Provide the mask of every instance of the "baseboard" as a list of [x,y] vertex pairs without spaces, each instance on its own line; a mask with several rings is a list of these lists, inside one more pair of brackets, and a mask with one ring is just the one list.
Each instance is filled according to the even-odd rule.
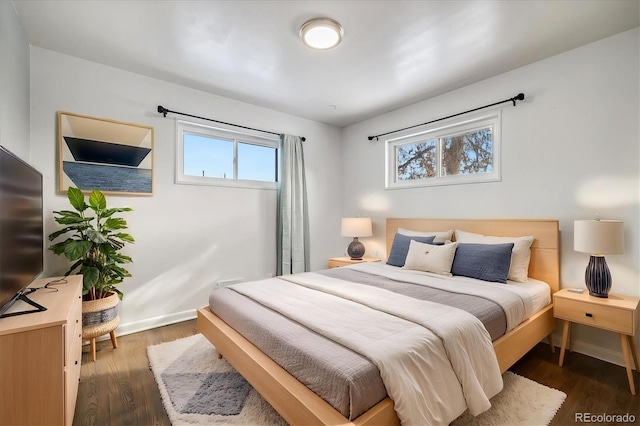
[[[115,331],[117,337],[140,332],[156,328],[181,322],[197,318],[196,309],[156,317],[138,321],[120,324]],[[96,339],[97,341],[101,341],[110,339],[109,333]],[[84,344],[89,343],[86,340]]]
[[605,348],[587,343],[577,341],[573,343],[573,350],[580,353],[605,361],[624,367],[625,365],[623,356],[621,350],[617,351]]
[[[572,347],[573,352],[579,353],[614,364],[624,367],[625,365],[623,356],[620,348],[618,345],[615,349],[606,348],[601,346],[595,345],[578,340],[573,340]],[[553,334],[554,341],[554,345],[556,345],[559,353],[559,349],[562,341],[562,334],[558,332]]]

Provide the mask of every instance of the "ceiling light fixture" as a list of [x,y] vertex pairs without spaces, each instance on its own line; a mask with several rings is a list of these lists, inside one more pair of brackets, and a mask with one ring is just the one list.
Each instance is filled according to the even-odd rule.
[[310,48],[322,50],[330,49],[336,46],[341,42],[343,35],[343,29],[338,22],[329,18],[314,18],[304,23],[300,29],[300,36],[303,43]]

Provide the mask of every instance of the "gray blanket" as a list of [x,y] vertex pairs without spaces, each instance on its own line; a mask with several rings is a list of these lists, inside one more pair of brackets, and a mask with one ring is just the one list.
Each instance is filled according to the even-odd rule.
[[387,396],[378,368],[364,357],[306,328],[228,288],[221,288],[213,292],[209,298],[211,310],[219,317],[310,389],[320,396],[344,416],[353,420]]
[[478,318],[483,324],[491,336],[493,341],[506,333],[506,323],[504,311],[497,303],[481,297],[449,292],[421,285],[397,281],[348,268],[334,268],[316,272],[331,277],[377,287],[422,300],[426,300],[465,310]]

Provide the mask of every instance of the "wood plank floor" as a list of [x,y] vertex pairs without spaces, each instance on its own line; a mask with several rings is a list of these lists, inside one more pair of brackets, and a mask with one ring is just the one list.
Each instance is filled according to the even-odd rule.
[[[91,362],[86,347],[84,355],[74,421],[74,425],[171,425],[163,407],[159,392],[152,373],[149,368],[146,352],[147,346],[174,340],[197,333],[196,322],[192,320],[118,338],[118,349],[112,349],[110,340],[98,343],[97,362]],[[624,368],[576,353],[567,353],[563,369],[557,366],[559,349],[552,355],[547,344],[541,343],[512,367],[512,371],[548,386],[561,390],[567,394],[567,399],[551,424],[556,425],[576,425],[575,413],[610,414],[634,414],[636,423],[640,423],[640,398],[630,394]],[[640,387],[638,373],[634,372],[636,388]]]
[[195,320],[184,322],[118,338],[118,348],[113,350],[110,339],[97,343],[97,361],[92,363],[87,347],[83,347],[82,367],[74,420],[74,425],[171,425],[169,419],[164,409],[158,388],[149,366],[146,350],[147,346],[171,341],[198,333]]

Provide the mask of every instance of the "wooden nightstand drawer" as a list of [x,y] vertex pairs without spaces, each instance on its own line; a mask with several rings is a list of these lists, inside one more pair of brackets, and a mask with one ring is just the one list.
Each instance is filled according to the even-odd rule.
[[377,258],[365,257],[360,260],[354,260],[347,257],[337,257],[335,258],[329,258],[328,263],[328,268],[332,268],[352,265],[355,264],[369,262],[379,262],[382,260]]
[[328,267],[330,268],[334,268],[338,267],[345,266],[352,264],[352,263],[340,261],[338,260],[330,259],[328,263]]
[[633,325],[633,311],[602,305],[556,297],[554,304],[554,316],[563,319],[578,323],[629,335],[633,334],[634,329]]

